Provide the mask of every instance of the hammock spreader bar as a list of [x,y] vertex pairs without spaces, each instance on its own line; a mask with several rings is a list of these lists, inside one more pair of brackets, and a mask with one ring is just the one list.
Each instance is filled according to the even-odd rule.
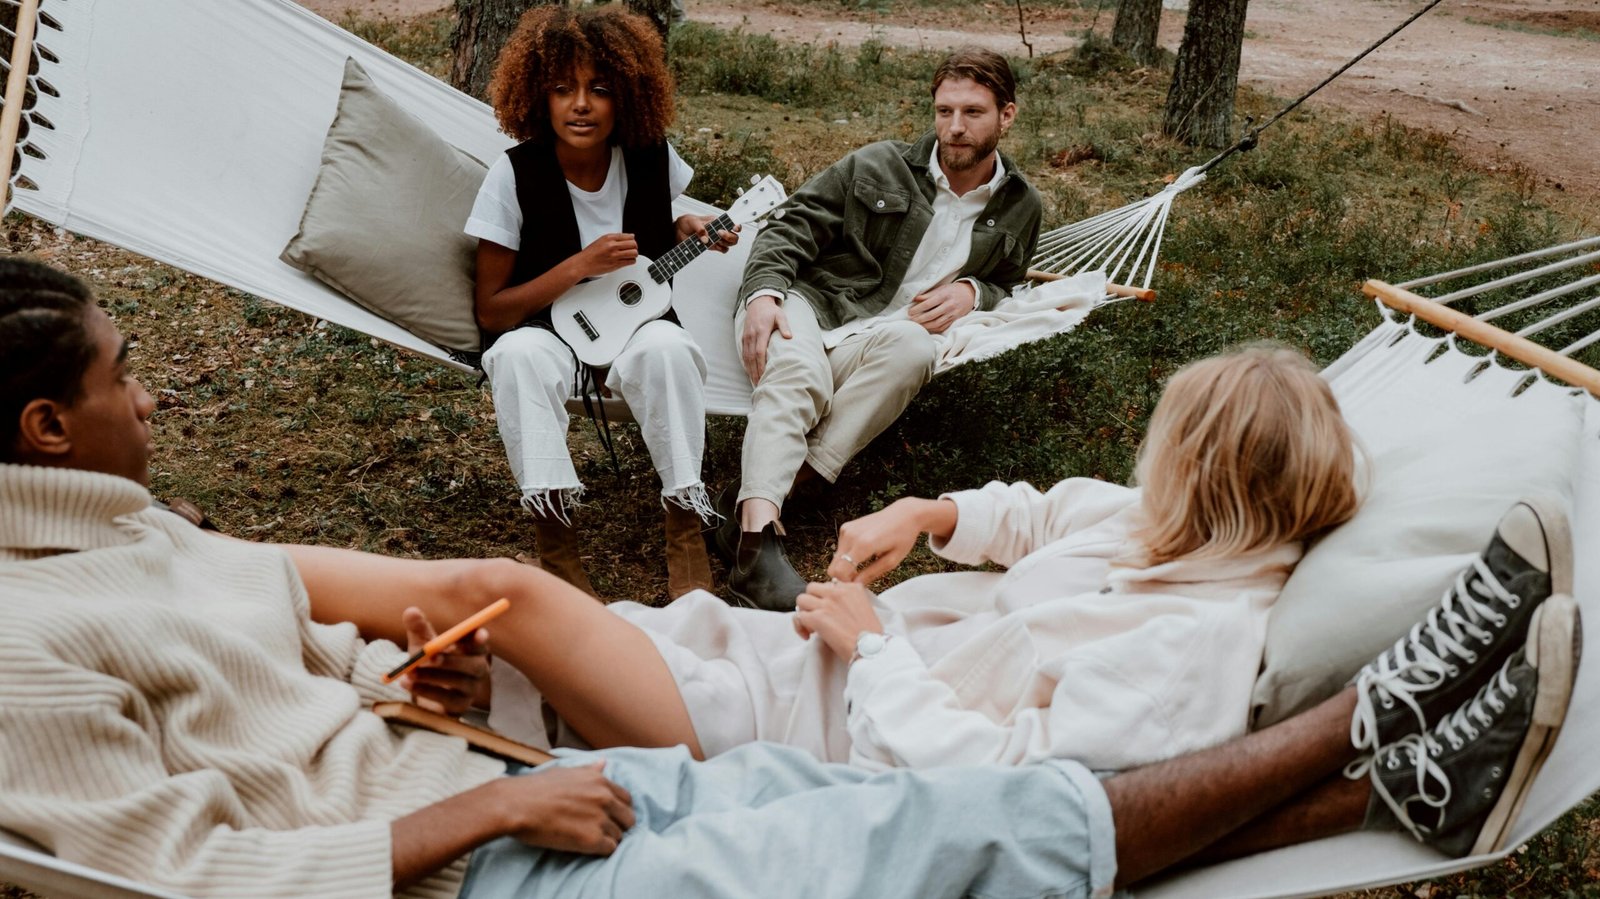
[[[1600,397],[1600,372],[1563,354],[1399,287],[1374,279],[1364,283],[1363,293],[1398,311],[1404,312],[1487,347]],[[1600,336],[1599,332],[1588,339]]]
[[39,0],[20,0],[15,31],[4,96],[4,106],[0,113],[0,158],[4,164],[5,186],[1,213],[9,211],[12,197],[11,172],[21,121],[33,46]]
[[[1462,299],[1477,296],[1536,278],[1549,276],[1567,270],[1588,271],[1600,260],[1600,251],[1579,255],[1435,297],[1430,302],[1443,306]],[[1531,262],[1600,246],[1600,237],[1592,237],[1402,283],[1396,287],[1408,291],[1414,287],[1438,284],[1470,275],[1488,272],[1525,262]],[[1599,286],[1600,275],[1588,275],[1566,284],[1552,288],[1483,312],[1474,317],[1485,324],[1495,319]],[[1600,295],[1570,308],[1557,312],[1514,333],[1519,337],[1529,337],[1600,307]],[[1556,352],[1568,356],[1599,341],[1600,332],[1586,336]]]

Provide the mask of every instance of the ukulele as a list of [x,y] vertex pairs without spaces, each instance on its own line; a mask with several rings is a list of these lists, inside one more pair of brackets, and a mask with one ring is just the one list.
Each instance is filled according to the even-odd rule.
[[[688,238],[654,261],[640,255],[631,265],[575,285],[552,303],[551,312],[553,327],[582,363],[596,367],[610,365],[639,327],[663,315],[671,307],[671,277],[710,248],[697,236]],[[727,211],[706,225],[713,244],[724,232],[760,219],[788,198],[785,190],[774,177],[752,177],[752,184]]]

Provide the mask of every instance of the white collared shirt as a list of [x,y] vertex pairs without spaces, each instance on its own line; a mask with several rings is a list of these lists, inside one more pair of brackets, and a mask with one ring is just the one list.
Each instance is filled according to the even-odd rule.
[[[848,337],[866,331],[885,321],[904,319],[911,300],[925,291],[949,282],[965,263],[970,254],[973,228],[978,217],[995,193],[1005,173],[999,153],[993,153],[995,169],[990,180],[961,196],[954,193],[939,160],[937,141],[930,155],[929,167],[936,189],[933,204],[933,216],[893,300],[877,315],[847,322],[822,334],[824,346],[831,349]],[[753,292],[745,301],[746,305],[762,295],[784,299],[777,291],[766,289]],[[975,278],[960,279],[970,285],[974,293],[973,305],[977,309],[979,288]]]
[[[935,184],[935,195],[932,206],[933,215],[904,276],[901,286],[889,304],[876,315],[844,323],[822,334],[824,346],[831,349],[850,336],[864,332],[884,322],[906,318],[909,306],[915,297],[935,287],[950,283],[970,256],[973,229],[976,221],[996,191],[1005,172],[998,153],[994,153],[994,171],[990,180],[960,196],[955,195],[940,162],[937,141],[930,155],[929,170]],[[979,287],[973,278],[965,278],[973,291],[975,309]]]

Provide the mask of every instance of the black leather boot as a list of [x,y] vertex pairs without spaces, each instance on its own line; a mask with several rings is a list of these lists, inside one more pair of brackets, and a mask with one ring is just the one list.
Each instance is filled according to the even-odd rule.
[[789,562],[774,523],[770,523],[760,532],[739,532],[737,549],[729,574],[729,587],[737,605],[771,611],[794,612],[797,596],[806,590],[807,582],[797,574]]

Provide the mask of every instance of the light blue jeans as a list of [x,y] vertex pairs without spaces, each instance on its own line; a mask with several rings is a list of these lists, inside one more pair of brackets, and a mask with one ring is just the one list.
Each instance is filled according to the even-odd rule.
[[631,793],[638,822],[609,859],[534,849],[507,837],[475,850],[460,899],[509,899],[513,897],[709,897],[921,899],[970,896],[992,899],[1110,896],[1115,872],[1115,845],[1110,807],[1098,780],[1084,767],[1067,761],[1020,768],[998,766],[874,772],[820,762],[794,748],[758,743],[740,747],[705,762],[694,762],[685,749],[619,749],[566,755],[552,765],[583,764],[604,758],[606,775]]

